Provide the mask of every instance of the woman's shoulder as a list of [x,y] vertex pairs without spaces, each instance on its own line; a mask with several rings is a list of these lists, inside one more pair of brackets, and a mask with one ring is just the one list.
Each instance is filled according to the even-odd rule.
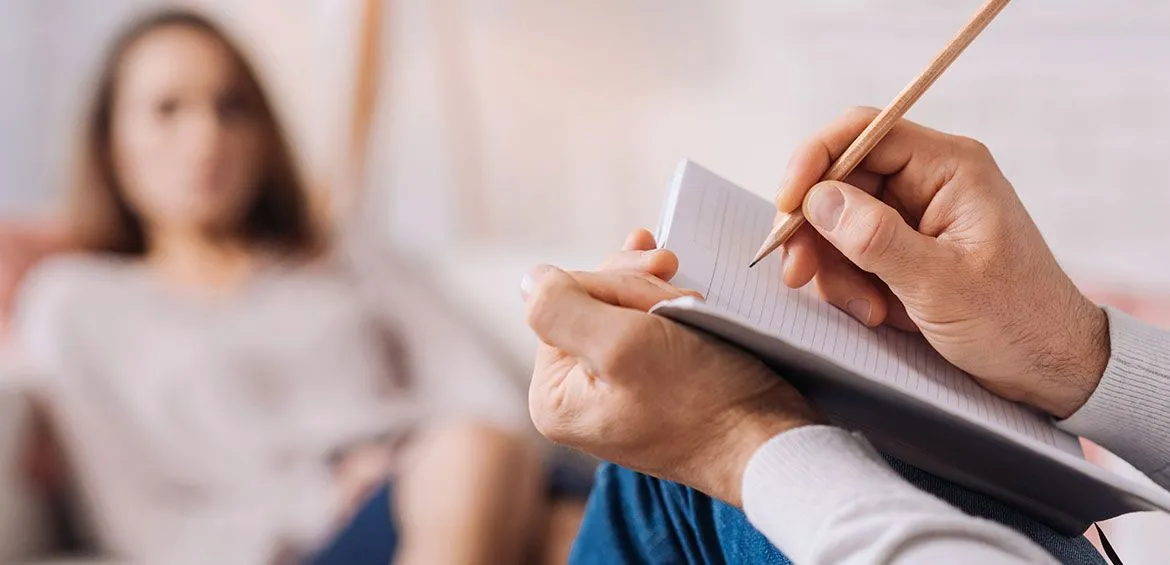
[[97,289],[101,283],[124,277],[134,266],[131,262],[115,257],[90,253],[73,252],[61,254],[44,259],[31,269],[21,288],[26,289],[39,286],[53,287],[60,291],[83,292],[87,289]]
[[72,349],[71,345],[76,345],[78,322],[88,316],[117,289],[127,287],[116,279],[128,267],[126,262],[90,254],[58,254],[42,260],[32,268],[22,282],[15,305],[14,328],[16,337],[29,355],[39,364],[45,364],[45,368],[55,371],[67,356],[65,352]]
[[22,282],[16,305],[17,317],[24,317],[42,315],[71,309],[91,300],[101,300],[103,294],[112,289],[125,287],[120,283],[132,265],[128,262],[117,258],[87,253],[65,253],[42,260],[33,267]]

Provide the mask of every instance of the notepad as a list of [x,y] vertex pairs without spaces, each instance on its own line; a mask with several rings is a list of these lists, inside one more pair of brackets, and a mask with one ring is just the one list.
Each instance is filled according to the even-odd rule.
[[869,328],[819,298],[812,289],[788,289],[781,281],[782,253],[774,253],[752,269],[747,265],[771,228],[775,210],[771,203],[686,160],[676,170],[657,234],[660,245],[678,254],[680,267],[673,283],[704,294],[706,301],[686,297],[656,305],[653,312],[719,337],[752,352],[787,379],[838,424],[864,432],[884,453],[1015,505],[1066,533],[1079,534],[1092,522],[1136,510],[1170,509],[1170,494],[1159,488],[1129,481],[1085,462],[1078,439],[1056,427],[1050,418],[1025,405],[1004,400],[979,386],[971,377],[942,358],[921,336],[887,327]]

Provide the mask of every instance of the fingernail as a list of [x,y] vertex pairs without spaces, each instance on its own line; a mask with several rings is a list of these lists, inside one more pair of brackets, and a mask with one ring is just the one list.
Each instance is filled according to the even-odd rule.
[[520,283],[520,292],[523,300],[527,300],[540,278],[551,268],[547,265],[541,265],[536,267],[524,275]]
[[860,298],[850,299],[846,304],[846,310],[855,318],[867,326],[871,310],[871,306],[868,300]]
[[830,231],[836,228],[841,216],[844,206],[844,196],[837,187],[830,184],[824,184],[814,188],[808,198],[807,204],[808,218],[812,223],[823,230]]

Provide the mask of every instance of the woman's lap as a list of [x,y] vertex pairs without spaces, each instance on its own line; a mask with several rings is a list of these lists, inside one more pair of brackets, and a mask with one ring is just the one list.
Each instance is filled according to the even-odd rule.
[[[638,563],[718,563],[787,564],[789,560],[749,524],[742,511],[684,486],[635,473],[611,464],[603,464],[599,471],[578,539],[574,545],[570,562],[576,565]],[[947,501],[970,514],[1000,522],[1028,536],[1064,563],[1105,563],[1085,537],[1068,537],[1000,502],[895,460],[890,460],[891,465],[911,483]]]
[[335,535],[325,547],[307,561],[311,565],[385,565],[391,562],[398,543],[398,531],[393,519],[393,486],[388,483],[373,494],[358,510],[343,529]]
[[[387,483],[368,498],[344,527],[319,551],[307,561],[311,565],[385,565],[393,560],[398,543],[399,535],[394,508],[393,483]],[[592,484],[591,477],[573,466],[555,460],[547,467],[548,495],[549,499],[583,499],[589,494]]]

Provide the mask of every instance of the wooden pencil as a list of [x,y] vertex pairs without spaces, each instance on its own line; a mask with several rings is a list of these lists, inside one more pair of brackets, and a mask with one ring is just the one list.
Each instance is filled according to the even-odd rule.
[[[821,180],[843,181],[861,162],[938,78],[1003,9],[1010,0],[988,0],[960,30],[946,46],[914,80],[886,107],[875,118],[832,165]],[[774,227],[748,267],[753,267],[783,244],[803,225],[805,218],[799,208],[790,214],[786,214]]]

